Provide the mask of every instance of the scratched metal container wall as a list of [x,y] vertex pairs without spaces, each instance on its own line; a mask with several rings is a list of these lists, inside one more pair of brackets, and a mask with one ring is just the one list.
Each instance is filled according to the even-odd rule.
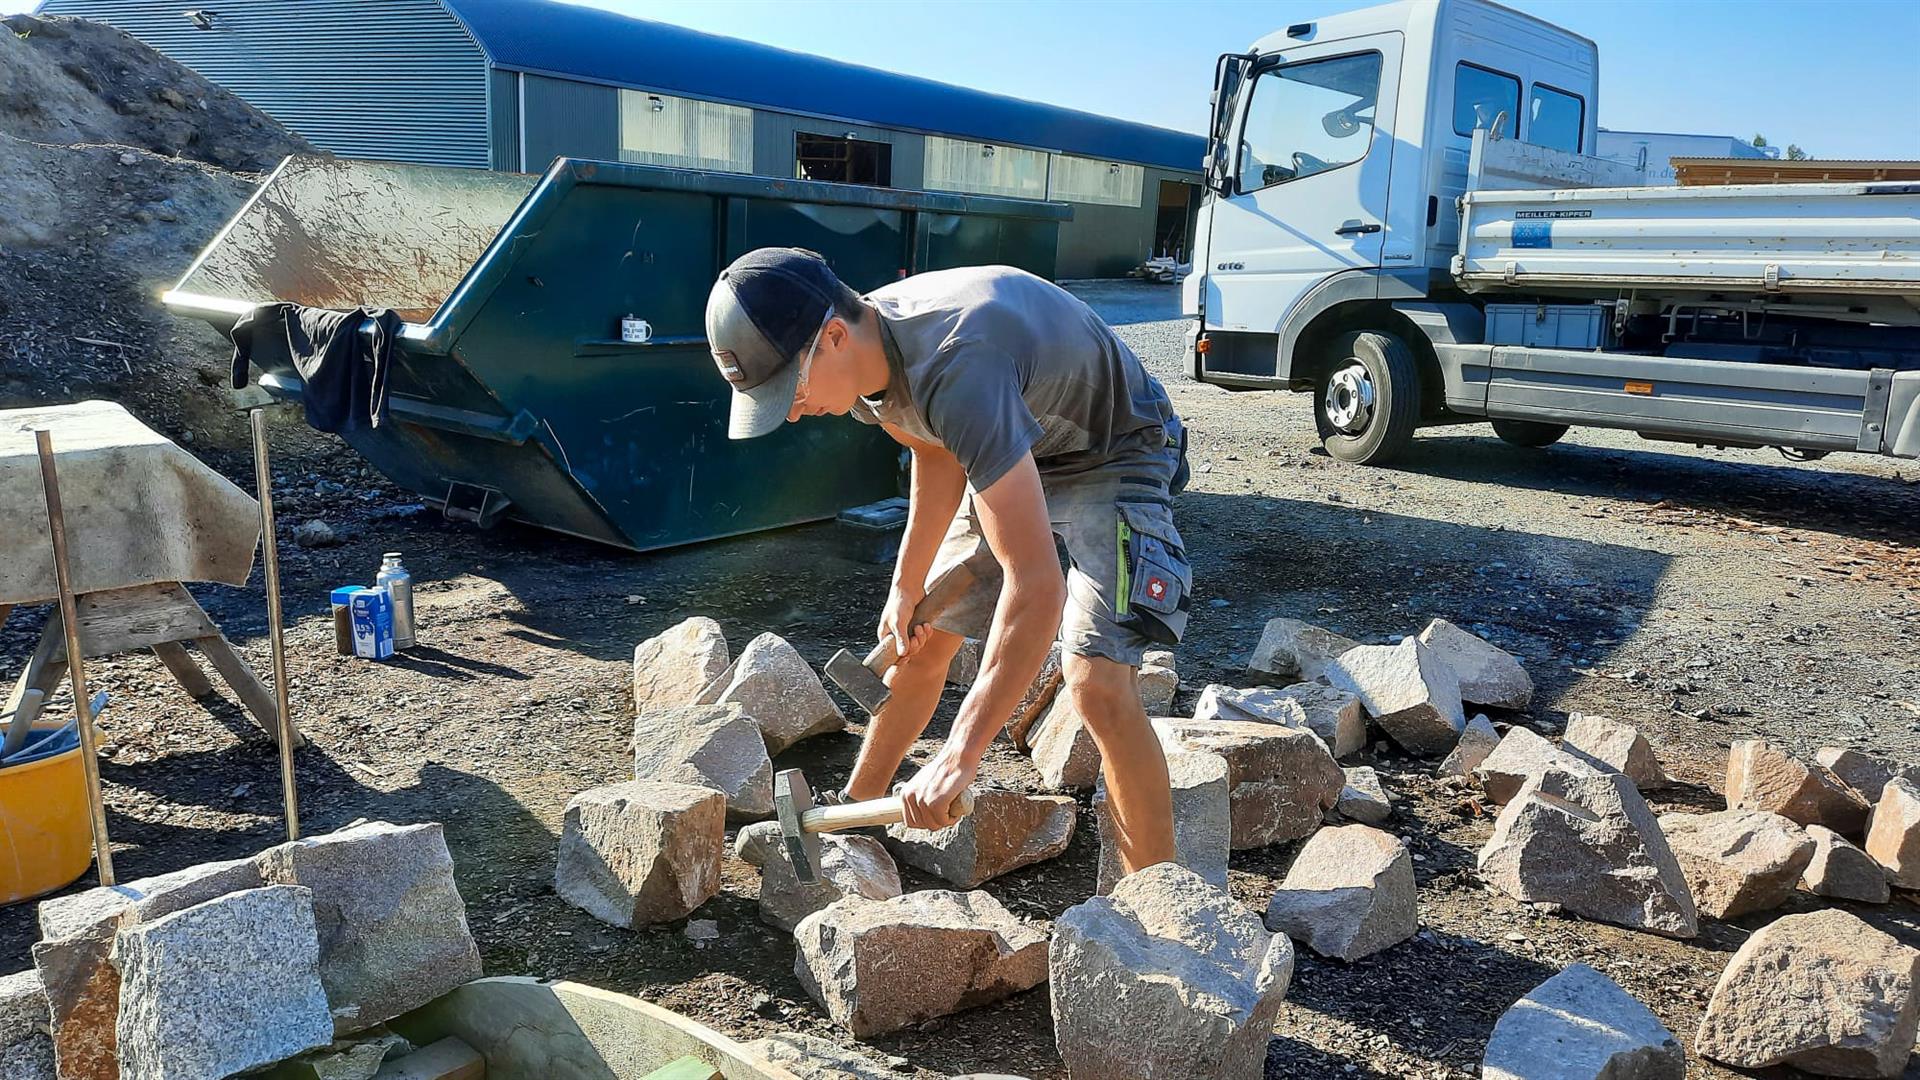
[[[481,168],[489,167],[488,65],[480,47],[438,0],[209,0],[46,0],[43,14],[82,16],[117,27],[250,102],[320,148],[345,156]],[[190,9],[211,12],[211,29],[202,29],[185,15]]]

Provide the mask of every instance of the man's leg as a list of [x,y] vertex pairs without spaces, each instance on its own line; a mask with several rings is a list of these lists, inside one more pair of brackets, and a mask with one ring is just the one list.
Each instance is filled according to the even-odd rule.
[[906,755],[930,721],[944,689],[947,672],[964,639],[961,635],[935,629],[924,645],[911,656],[894,666],[889,675],[890,699],[878,715],[871,717],[852,773],[845,790],[849,797],[860,801],[885,797]]
[[1118,849],[1126,874],[1175,858],[1170,783],[1164,754],[1136,690],[1136,668],[1110,659],[1069,654],[1063,657],[1064,693],[1068,694],[1071,706],[1085,722],[1100,752],[1107,791],[1107,805],[1118,841]]

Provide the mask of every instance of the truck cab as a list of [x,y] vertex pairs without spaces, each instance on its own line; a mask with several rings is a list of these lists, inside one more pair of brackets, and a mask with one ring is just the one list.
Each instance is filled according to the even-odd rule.
[[[1744,188],[1647,189],[1642,171],[1596,158],[1598,49],[1588,38],[1485,0],[1405,0],[1287,26],[1218,61],[1206,169],[1207,194],[1197,220],[1193,271],[1182,285],[1193,377],[1230,388],[1312,391],[1318,430],[1335,458],[1384,465],[1406,450],[1416,426],[1489,419],[1500,437],[1521,446],[1547,446],[1575,423],[1623,428],[1651,436],[1726,445],[1920,454],[1920,272],[1906,270],[1920,250],[1920,185],[1755,185]],[[1820,370],[1789,379],[1782,364]]]

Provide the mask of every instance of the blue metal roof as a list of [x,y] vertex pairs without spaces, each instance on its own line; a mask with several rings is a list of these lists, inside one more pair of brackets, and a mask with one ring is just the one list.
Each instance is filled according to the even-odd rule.
[[1197,172],[1205,149],[1203,137],[975,90],[552,0],[442,0],[498,67],[889,127],[1055,150],[1098,158]]

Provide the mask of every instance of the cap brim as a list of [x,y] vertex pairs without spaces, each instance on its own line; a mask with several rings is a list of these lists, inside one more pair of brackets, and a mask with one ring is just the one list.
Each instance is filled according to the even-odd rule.
[[761,384],[748,390],[734,390],[731,400],[728,433],[729,439],[738,440],[756,438],[773,432],[786,422],[795,400],[801,364],[790,363]]

